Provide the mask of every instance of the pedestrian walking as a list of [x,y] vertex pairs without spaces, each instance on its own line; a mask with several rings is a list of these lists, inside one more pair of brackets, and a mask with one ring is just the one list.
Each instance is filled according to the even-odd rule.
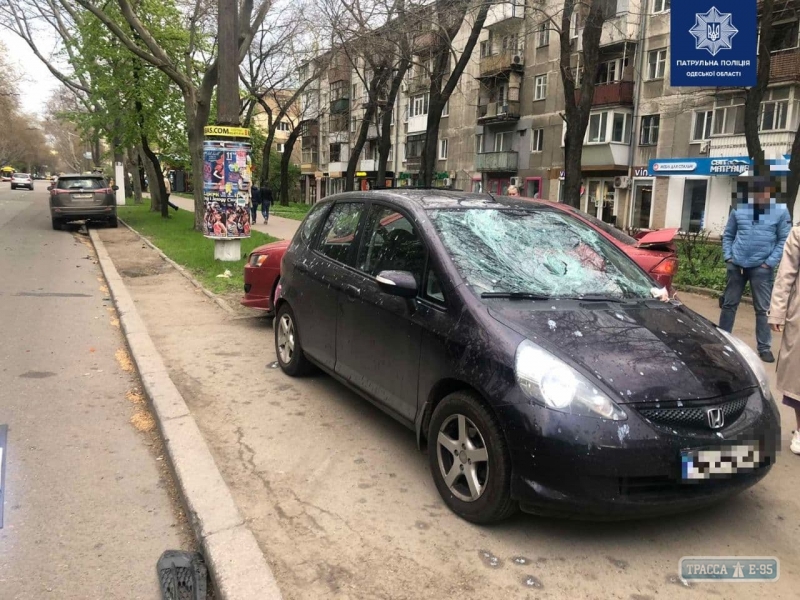
[[800,455],[800,294],[797,290],[800,280],[800,227],[795,227],[791,231],[785,245],[784,251],[776,277],[768,317],[769,324],[774,332],[783,332],[776,371],[777,375],[777,386],[783,395],[783,403],[794,409],[797,429],[793,433],[790,449],[794,454]]
[[727,283],[723,298],[719,327],[730,333],[733,328],[737,311],[746,283],[750,283],[756,317],[756,334],[758,354],[763,361],[769,363],[774,362],[771,346],[772,338],[767,316],[773,284],[773,271],[781,259],[785,243],[791,229],[791,218],[785,204],[777,204],[773,197],[776,188],[773,181],[766,177],[747,177],[749,199],[731,211],[723,236],[723,256],[727,266]]
[[251,204],[250,208],[252,225],[257,223],[257,210],[262,201],[261,195],[261,191],[254,182],[251,187]]
[[266,225],[269,219],[269,215],[270,207],[273,202],[273,195],[269,184],[266,184],[264,188],[261,191],[262,216]]

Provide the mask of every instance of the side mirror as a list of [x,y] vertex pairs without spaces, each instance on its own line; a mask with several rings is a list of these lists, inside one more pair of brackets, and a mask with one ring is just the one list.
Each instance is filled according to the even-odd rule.
[[113,187],[112,185],[112,190],[115,191],[117,191],[119,188],[119,186],[115,185]]
[[418,287],[415,278],[410,272],[404,271],[382,271],[377,275],[376,280],[382,292],[391,295],[407,298],[412,298],[416,296],[418,292]]

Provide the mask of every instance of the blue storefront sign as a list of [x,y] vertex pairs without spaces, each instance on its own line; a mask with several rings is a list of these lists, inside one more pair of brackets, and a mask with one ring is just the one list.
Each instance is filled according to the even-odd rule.
[[752,164],[750,157],[693,158],[655,159],[649,160],[648,170],[649,176],[687,176],[691,175],[704,176],[737,176],[748,171]]
[[748,87],[756,85],[757,38],[758,34],[756,0],[673,0],[671,4],[671,65],[670,84],[674,87]]

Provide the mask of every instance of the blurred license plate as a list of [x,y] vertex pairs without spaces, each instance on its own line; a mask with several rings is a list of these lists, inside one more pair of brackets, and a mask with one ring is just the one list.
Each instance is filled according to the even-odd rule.
[[90,194],[72,194],[72,198],[78,200],[90,200],[93,198],[93,194],[89,193]]
[[761,459],[759,449],[751,444],[738,444],[726,447],[711,449],[704,449],[685,451],[681,452],[682,474],[682,480],[702,480],[730,476],[742,471],[752,470],[758,467]]

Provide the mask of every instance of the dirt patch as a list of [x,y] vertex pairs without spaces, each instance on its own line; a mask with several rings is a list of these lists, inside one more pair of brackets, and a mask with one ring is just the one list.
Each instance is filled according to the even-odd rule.
[[132,361],[128,352],[123,348],[119,348],[115,353],[115,357],[122,370],[129,373],[133,372],[134,369]]
[[131,418],[132,425],[140,432],[149,432],[154,430],[155,426],[155,421],[151,413],[145,410],[138,410]]

